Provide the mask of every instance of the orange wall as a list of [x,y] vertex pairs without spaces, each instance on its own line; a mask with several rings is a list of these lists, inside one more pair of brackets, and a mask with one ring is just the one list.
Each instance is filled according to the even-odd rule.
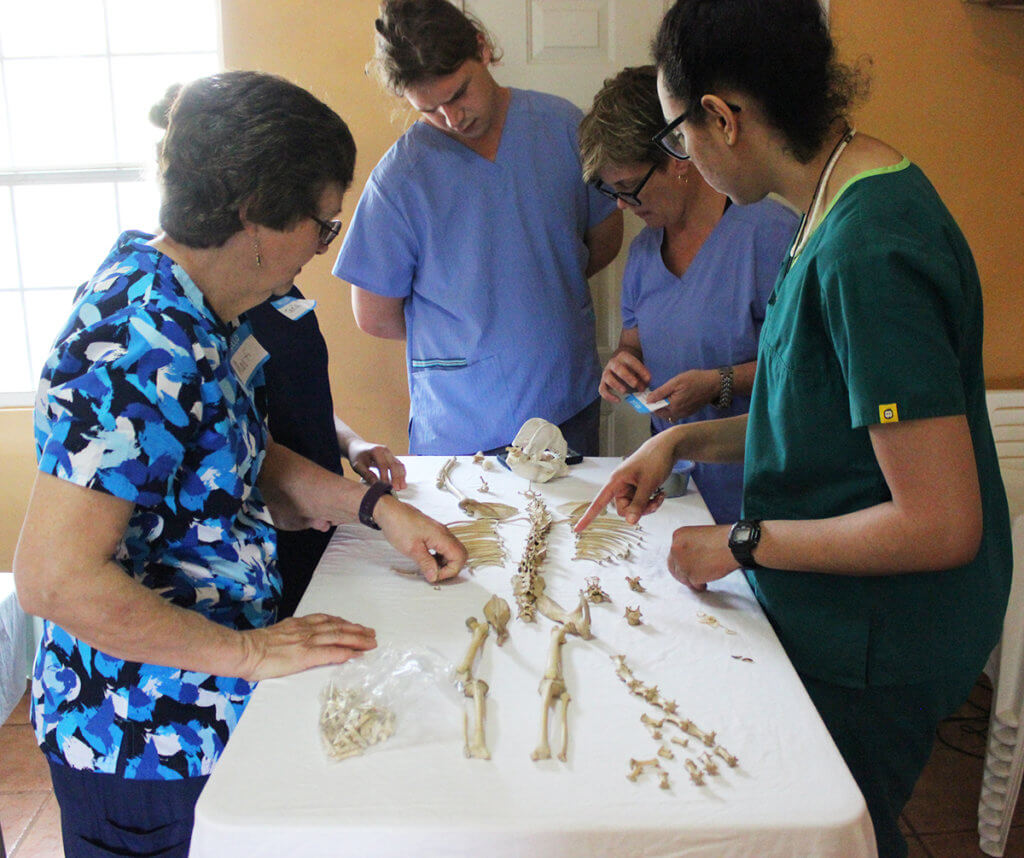
[[856,118],[858,127],[898,147],[927,173],[966,235],[977,262],[985,297],[985,365],[988,387],[1024,387],[1024,121],[1024,13],[946,0],[831,0],[833,33],[846,63],[868,54],[873,62],[871,96]]
[[[833,31],[847,62],[868,53],[874,61],[872,96],[857,116],[857,126],[900,147],[928,173],[967,235],[977,259],[986,300],[986,370],[990,387],[1024,387],[1024,253],[1024,157],[1024,13],[998,11],[950,0],[831,0]],[[410,119],[399,103],[383,94],[362,70],[372,51],[372,21],[377,11],[377,0],[222,0],[225,62],[229,68],[256,68],[281,74],[305,86],[338,110],[350,125],[359,147],[356,177],[341,217],[349,216],[369,171]],[[331,380],[337,410],[361,433],[406,452],[407,395],[402,345],[373,339],[359,332],[353,323],[347,286],[330,276],[331,253],[306,266],[299,285],[319,302],[318,315],[331,351]],[[30,415],[25,411],[0,409],[0,570],[9,567],[34,472]],[[382,237],[381,252],[387,252],[386,237]]]

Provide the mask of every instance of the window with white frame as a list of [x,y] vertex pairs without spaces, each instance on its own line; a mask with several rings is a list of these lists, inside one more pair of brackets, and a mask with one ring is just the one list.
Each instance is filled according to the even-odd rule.
[[75,288],[91,276],[120,232],[127,229],[157,230],[158,198],[154,181],[156,144],[162,133],[148,121],[149,110],[171,86],[220,70],[219,0],[0,0],[0,356],[0,405],[30,405],[42,366],[53,340],[68,316]]

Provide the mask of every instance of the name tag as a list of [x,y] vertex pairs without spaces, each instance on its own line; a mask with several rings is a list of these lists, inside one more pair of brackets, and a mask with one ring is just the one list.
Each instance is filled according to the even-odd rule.
[[250,332],[247,337],[239,343],[232,353],[230,361],[233,370],[242,384],[247,387],[253,374],[269,357],[268,353]]
[[283,315],[293,321],[298,319],[316,307],[316,300],[306,298],[300,299],[289,296],[284,296],[272,301],[272,305]]

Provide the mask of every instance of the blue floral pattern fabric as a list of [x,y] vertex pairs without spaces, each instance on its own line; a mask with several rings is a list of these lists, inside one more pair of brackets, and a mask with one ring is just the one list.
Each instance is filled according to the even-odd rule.
[[[239,630],[273,623],[281,585],[274,564],[274,531],[256,482],[267,442],[256,400],[262,373],[258,366],[243,383],[231,366],[249,331],[221,323],[183,269],[148,244],[151,235],[126,231],[91,280],[80,288],[70,317],[44,367],[35,407],[35,435],[40,471],[135,504],[116,558],[127,574],[180,608],[198,611],[213,621]],[[144,779],[170,779],[208,775],[245,706],[254,684],[243,680],[121,660],[93,648],[54,623],[46,622],[32,677],[32,718],[39,744],[50,759],[80,769]]]

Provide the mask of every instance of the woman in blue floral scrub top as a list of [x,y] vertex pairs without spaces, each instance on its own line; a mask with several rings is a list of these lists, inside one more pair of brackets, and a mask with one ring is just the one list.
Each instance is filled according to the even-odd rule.
[[262,416],[264,350],[239,316],[266,299],[286,294],[304,264],[327,249],[354,166],[355,145],[344,122],[326,105],[281,78],[250,72],[231,72],[196,81],[180,91],[161,150],[161,235],[124,232],[92,278],[80,288],[67,323],[45,365],[36,401],[35,436],[40,467],[14,564],[19,597],[27,611],[46,618],[32,683],[32,722],[53,776],[67,855],[187,854],[195,800],[260,679],[345,660],[376,645],[373,629],[323,614],[274,622],[280,590],[273,526],[325,528],[358,516],[419,563],[430,581],[455,575],[466,554],[445,528],[379,489],[372,492],[273,443]]
[[986,409],[982,351],[982,295],[973,257],[960,230],[925,175],[896,149],[849,126],[847,112],[858,85],[857,75],[837,64],[823,11],[817,0],[679,0],[663,21],[654,47],[665,127],[656,138],[677,158],[689,158],[711,184],[742,205],[776,192],[805,214],[767,306],[749,415],[668,429],[623,464],[597,498],[596,507],[612,499],[630,521],[658,506],[657,488],[677,458],[744,463],[742,520],[735,525],[677,529],[667,565],[675,577],[698,592],[741,566],[867,802],[881,858],[903,858],[908,850],[897,820],[931,752],[936,725],[966,698],[1000,635],[1012,575],[1008,513]]

